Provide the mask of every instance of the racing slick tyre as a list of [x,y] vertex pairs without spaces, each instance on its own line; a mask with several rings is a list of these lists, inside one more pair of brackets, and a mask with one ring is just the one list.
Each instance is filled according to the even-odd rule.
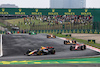
[[84,51],[86,49],[86,45],[84,45]]
[[70,41],[66,41],[65,44],[70,44]]
[[47,35],[47,38],[49,38],[49,35]]
[[75,42],[76,44],[76,41]]
[[28,34],[31,35],[31,33]]
[[70,46],[70,51],[73,51],[74,49],[74,47],[72,46]]
[[55,38],[56,38],[56,35],[52,36]]
[[51,50],[51,54],[55,54],[55,50],[53,50],[55,49]]
[[84,50],[84,46],[81,46],[81,50]]
[[76,41],[73,41],[71,42],[76,44]]
[[66,41],[64,41],[65,46],[66,45]]

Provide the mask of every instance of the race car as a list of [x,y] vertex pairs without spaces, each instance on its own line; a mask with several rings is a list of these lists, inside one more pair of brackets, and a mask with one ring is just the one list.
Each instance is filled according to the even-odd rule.
[[64,44],[67,45],[71,45],[76,44],[76,40],[69,39],[65,39],[67,40],[64,40]]
[[52,47],[44,47],[44,49],[40,49],[34,50],[29,49],[24,55],[31,56],[43,55],[54,54],[55,54],[55,49]]
[[56,38],[56,35],[50,34],[49,35],[48,33],[47,38]]
[[72,51],[75,50],[85,50],[86,49],[86,45],[85,44],[77,43],[77,44],[70,46],[70,50]]
[[6,31],[6,34],[14,34],[9,31]]
[[30,30],[29,35],[36,35],[37,33],[33,31],[31,31]]

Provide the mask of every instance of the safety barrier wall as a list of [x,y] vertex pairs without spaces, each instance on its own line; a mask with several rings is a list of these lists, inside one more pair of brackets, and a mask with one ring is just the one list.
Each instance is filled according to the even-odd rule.
[[84,30],[86,29],[82,30],[76,30],[78,29],[74,30],[32,30],[38,33],[55,33],[59,32],[66,33],[83,33],[96,34],[100,34],[99,30]]

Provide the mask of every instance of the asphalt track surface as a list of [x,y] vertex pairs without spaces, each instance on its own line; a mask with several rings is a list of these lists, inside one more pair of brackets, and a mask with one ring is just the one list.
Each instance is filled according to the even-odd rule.
[[[86,56],[84,57],[91,56],[100,55],[100,53],[97,52],[89,49],[84,50],[80,51],[71,51],[69,50],[70,46],[71,45],[64,45],[63,42],[64,40],[59,39],[59,37],[55,38],[51,38],[47,39],[46,36],[48,34],[39,34],[35,35],[21,34],[15,34],[13,35],[5,35],[1,36],[4,38],[2,39],[3,45],[3,57],[0,58],[0,61],[6,61],[21,60],[40,60],[53,59],[57,59],[70,58],[77,57],[75,58],[79,57],[83,57]],[[42,46],[47,46],[45,47],[49,46],[53,46],[56,50],[56,54],[54,55],[50,55],[34,56],[25,56],[24,54],[29,48],[32,49],[38,49]]]

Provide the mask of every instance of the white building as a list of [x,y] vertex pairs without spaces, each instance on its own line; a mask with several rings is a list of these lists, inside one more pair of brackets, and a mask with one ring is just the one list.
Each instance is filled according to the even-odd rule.
[[14,4],[2,4],[1,3],[0,8],[17,8],[19,7]]
[[50,0],[50,8],[85,8],[86,6],[86,0]]
[[100,1],[100,0],[50,0],[50,8],[100,8],[100,3],[99,5]]
[[100,0],[86,0],[86,8],[100,8]]

